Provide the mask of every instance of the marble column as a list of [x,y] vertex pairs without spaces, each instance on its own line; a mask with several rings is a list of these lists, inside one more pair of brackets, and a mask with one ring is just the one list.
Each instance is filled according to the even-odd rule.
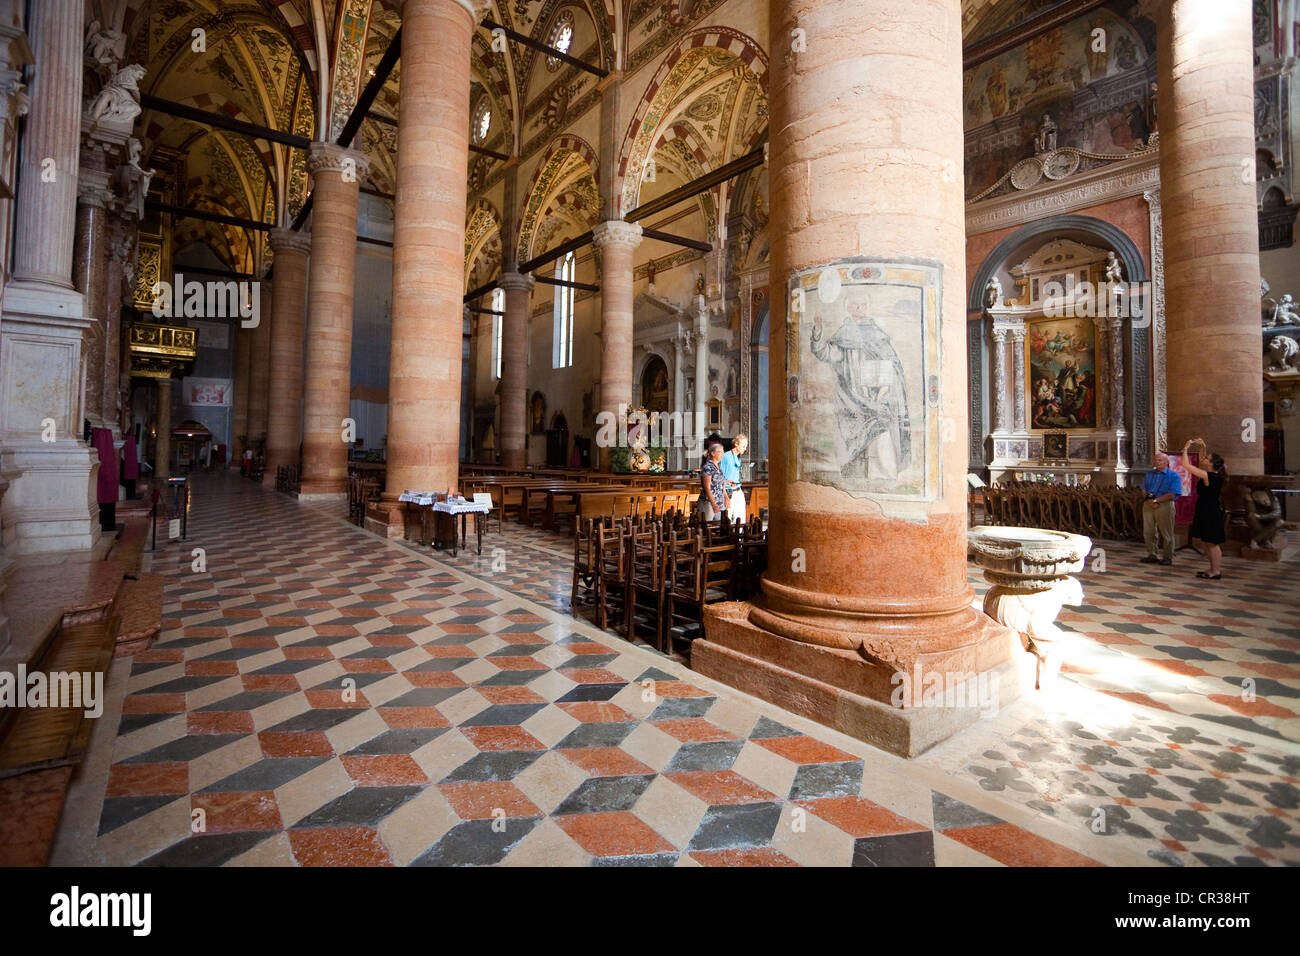
[[1222,455],[1231,474],[1246,475],[1263,473],[1263,408],[1259,314],[1259,260],[1256,188],[1254,182],[1255,150],[1252,4],[1239,0],[1169,0],[1161,5],[1158,24],[1160,176],[1166,282],[1168,441],[1175,448],[1192,437],[1203,437],[1211,450]]
[[83,89],[84,0],[45,0],[31,6],[28,34],[34,64],[29,84],[30,106],[19,151],[13,234],[13,275],[4,292],[0,348],[0,476],[10,484],[3,498],[3,544],[10,555],[94,552],[100,541],[96,496],[97,456],[79,441],[83,415],[83,342],[95,318],[85,315],[83,297],[72,284]]
[[1110,319],[1098,316],[1093,318],[1095,337],[1095,386],[1097,421],[1100,427],[1107,428],[1113,427],[1110,403],[1109,386],[1109,333]]
[[508,271],[500,277],[499,285],[505,292],[505,315],[502,319],[502,373],[500,390],[501,412],[501,426],[500,437],[501,463],[508,468],[522,468],[525,463],[525,445],[528,323],[530,307],[530,293],[536,281],[531,277]]
[[260,296],[258,325],[247,330],[250,334],[248,409],[246,425],[249,446],[256,448],[259,440],[265,440],[268,429],[269,399],[269,383],[271,371],[271,333],[274,302],[272,283],[264,277],[256,283],[252,294]]
[[[978,709],[922,696],[934,681],[972,695],[978,685],[995,688],[1002,706],[1020,691],[1016,634],[974,608],[967,568],[967,395],[961,19],[961,0],[772,0],[771,36],[788,38],[797,26],[807,39],[801,50],[773,55],[769,80],[771,219],[782,225],[772,235],[771,275],[792,284],[772,301],[770,424],[771,428],[769,561],[760,597],[749,603],[719,603],[705,609],[704,638],[691,646],[693,669],[895,753],[914,755],[978,718]],[[905,395],[910,438],[850,459],[845,452],[836,392],[839,373],[878,375],[893,359],[864,367],[860,349],[836,346],[836,335],[888,341],[904,365],[890,383]]]
[[115,438],[121,437],[122,419],[121,357],[123,348],[121,316],[124,272],[131,252],[132,243],[125,233],[128,228],[135,229],[134,219],[128,227],[120,215],[110,214],[108,225],[105,289],[104,324],[106,346],[102,377],[99,383],[102,413],[106,423],[113,431]]
[[304,407],[300,498],[311,500],[344,500],[347,488],[348,445],[344,440],[345,421],[350,417],[351,355],[359,181],[363,180],[369,163],[363,153],[329,144],[312,145],[308,165],[314,179],[311,244],[307,301],[306,367],[303,394]]
[[685,358],[689,351],[690,332],[682,330],[675,334],[672,339],[673,357],[673,411],[680,411],[682,418],[681,427],[681,436],[673,435],[669,452],[669,468],[676,470],[682,469],[686,457],[682,441],[689,427],[693,436],[695,430],[694,421],[686,421],[690,413],[685,404],[685,383],[686,379]]
[[90,178],[82,182],[78,197],[76,216],[76,236],[72,274],[75,288],[82,294],[84,316],[92,321],[83,345],[84,363],[84,397],[83,414],[96,428],[108,425],[103,406],[103,387],[104,367],[109,349],[105,319],[106,301],[106,268],[109,257],[107,246],[107,208],[111,195],[104,178],[103,184]]
[[1124,319],[1116,318],[1109,321],[1107,337],[1109,349],[1108,365],[1109,375],[1109,406],[1111,422],[1118,435],[1127,435],[1125,405]]
[[708,382],[709,326],[709,313],[705,296],[697,295],[694,300],[696,322],[694,331],[695,355],[694,380],[695,408],[691,409],[695,416],[694,431],[697,446],[693,449],[692,467],[698,467],[704,450],[702,440],[709,433],[708,412],[709,386]]
[[232,418],[233,447],[231,454],[231,462],[238,466],[245,448],[251,446],[248,427],[249,416],[248,411],[249,381],[251,374],[252,331],[236,326],[234,330],[236,345]]
[[155,456],[153,477],[155,490],[163,492],[166,481],[170,476],[170,454],[172,422],[172,378],[158,378],[157,383],[157,407],[155,415]]
[[266,462],[263,483],[273,488],[279,466],[298,466],[302,439],[302,413],[304,326],[312,238],[310,234],[277,228],[270,233],[270,244],[275,254],[274,263],[275,289],[271,313],[263,313],[263,322],[270,325],[270,361]]
[[1013,428],[1018,433],[1024,433],[1027,428],[1025,395],[1027,386],[1025,364],[1025,328],[1008,328],[1010,345],[1013,359],[1013,380],[1011,384],[1013,399]]
[[367,526],[397,537],[403,533],[402,512],[395,499],[406,488],[443,492],[456,483],[459,469],[463,318],[464,239],[468,145],[471,37],[486,6],[457,0],[406,0],[402,5],[402,77],[399,108],[403,119],[397,134],[393,275],[386,488],[381,504],[368,515]]
[[993,433],[999,435],[1008,433],[1010,426],[1010,410],[1008,400],[1008,379],[1006,356],[1007,331],[1005,327],[995,326],[992,331],[993,344],[992,355],[993,374],[992,403]]
[[[641,240],[642,227],[619,220],[600,222],[593,229],[593,241],[601,254],[601,319],[600,412],[612,414],[617,422],[632,402],[634,334],[633,323],[634,288],[634,253]],[[608,460],[602,456],[602,467]]]

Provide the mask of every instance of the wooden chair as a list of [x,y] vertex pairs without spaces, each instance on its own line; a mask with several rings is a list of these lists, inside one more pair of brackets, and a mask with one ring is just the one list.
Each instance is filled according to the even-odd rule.
[[662,647],[664,596],[664,562],[663,541],[658,523],[651,523],[641,529],[634,531],[627,540],[628,552],[628,584],[625,621],[625,638],[634,642],[638,634],[638,608],[644,608],[646,621],[653,627],[655,647]]
[[690,561],[681,560],[687,553],[681,552],[668,564],[669,578],[666,584],[666,596],[665,625],[670,632],[680,624],[683,638],[694,640],[689,634],[702,635],[703,608],[708,603],[735,599],[735,576],[734,543],[707,546],[700,538],[696,538],[697,543]]
[[611,617],[617,619],[624,611],[624,604],[627,594],[627,565],[624,527],[618,523],[594,527],[595,554],[594,560],[597,589],[597,604],[598,622],[601,629],[607,629]]
[[597,588],[596,576],[598,572],[596,533],[599,526],[598,519],[585,518],[579,521],[575,529],[574,562],[571,595],[571,609],[577,609],[581,603],[586,604],[595,600]]

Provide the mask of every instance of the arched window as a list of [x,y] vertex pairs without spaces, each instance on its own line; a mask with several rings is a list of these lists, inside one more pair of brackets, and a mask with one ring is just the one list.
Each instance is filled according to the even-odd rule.
[[504,290],[498,288],[493,291],[490,308],[496,313],[492,317],[492,375],[494,379],[500,379],[502,375],[503,314],[505,301]]
[[[556,19],[548,38],[547,45],[564,53],[568,54],[574,35],[574,20],[571,12],[563,11]],[[552,71],[558,69],[562,61],[556,57],[547,57],[547,68]]]
[[[573,363],[573,341],[574,289],[568,285],[556,285],[554,297],[553,351],[553,368],[564,368],[571,367]],[[569,252],[556,263],[555,278],[566,283],[573,283],[576,270],[576,260],[573,252]]]

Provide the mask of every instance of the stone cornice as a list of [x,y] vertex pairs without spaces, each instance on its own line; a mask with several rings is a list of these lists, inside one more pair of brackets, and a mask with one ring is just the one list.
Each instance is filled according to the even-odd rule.
[[1050,215],[1063,214],[1111,201],[1140,195],[1159,184],[1159,156],[1157,150],[1149,154],[1118,162],[1037,187],[966,206],[966,235],[971,236],[1038,220]]

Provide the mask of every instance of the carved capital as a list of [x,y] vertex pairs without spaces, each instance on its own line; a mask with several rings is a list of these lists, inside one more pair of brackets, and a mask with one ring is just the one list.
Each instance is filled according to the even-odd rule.
[[530,291],[534,288],[536,281],[531,275],[525,275],[515,272],[504,272],[500,277],[497,283],[499,287],[508,292],[513,291]]
[[593,242],[597,247],[602,249],[612,246],[622,247],[632,251],[640,244],[642,237],[642,226],[620,220],[612,220],[599,223],[593,228]]
[[342,147],[335,144],[315,142],[310,146],[307,162],[308,171],[314,176],[322,172],[335,172],[346,177],[351,176],[353,181],[359,183],[368,173],[370,161],[364,153],[358,150]]
[[311,242],[310,233],[278,228],[269,231],[269,243],[271,248],[277,255],[283,252],[299,253],[305,255],[310,254]]

